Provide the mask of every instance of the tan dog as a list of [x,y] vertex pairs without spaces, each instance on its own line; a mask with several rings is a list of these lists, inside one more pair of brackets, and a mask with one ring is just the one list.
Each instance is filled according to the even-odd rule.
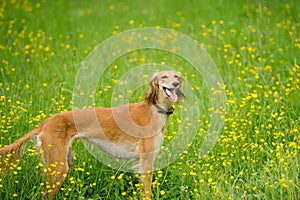
[[40,150],[47,173],[47,180],[49,184],[45,189],[45,198],[53,199],[68,172],[73,156],[70,147],[72,141],[76,138],[81,138],[95,145],[100,149],[115,157],[127,159],[134,158],[138,158],[138,170],[142,176],[141,182],[144,188],[143,196],[151,200],[151,188],[153,164],[155,157],[159,151],[164,137],[165,125],[169,115],[173,113],[172,102],[177,102],[180,98],[184,98],[184,94],[179,90],[183,79],[174,71],[161,71],[154,74],[150,82],[150,87],[143,102],[124,105],[113,108],[88,108],[54,115],[43,122],[37,127],[10,145],[0,149],[0,160],[2,165],[9,162],[15,162],[21,157],[22,147],[27,141],[33,137],[35,138],[36,145]]

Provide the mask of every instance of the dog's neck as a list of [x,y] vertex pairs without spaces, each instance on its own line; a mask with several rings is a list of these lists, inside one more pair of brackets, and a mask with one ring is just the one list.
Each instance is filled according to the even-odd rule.
[[169,115],[173,114],[174,110],[174,108],[172,106],[171,102],[169,102],[166,98],[162,98],[158,103],[154,104],[154,105],[158,111],[158,112],[162,114]]
[[155,104],[153,105],[157,108],[158,112],[159,113],[167,115],[169,115],[173,114],[174,110],[175,109],[171,106],[166,109],[161,107],[159,104]]

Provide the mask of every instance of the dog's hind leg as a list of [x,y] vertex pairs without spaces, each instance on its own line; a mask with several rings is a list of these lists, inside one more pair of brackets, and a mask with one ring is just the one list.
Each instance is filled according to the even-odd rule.
[[39,134],[35,136],[36,144],[38,148],[42,158],[44,162],[44,171],[46,174],[46,181],[45,188],[44,199],[53,199],[55,195],[58,191],[60,187],[63,183],[66,177],[69,170],[69,163],[72,159],[70,158],[71,152],[69,151],[71,143],[75,137],[76,133],[75,129],[71,129],[72,125],[72,121],[66,116],[61,114],[56,114],[44,121],[42,128]]
[[69,163],[71,159],[69,155],[73,155],[69,150],[74,134],[69,133],[67,124],[63,122],[62,117],[58,116],[54,117],[46,123],[41,132],[37,137],[38,141],[40,148],[41,155],[45,165],[44,171],[46,172],[46,176],[45,195],[46,199],[53,199],[55,195],[64,181],[66,177],[69,170]]
[[39,136],[41,140],[41,149],[42,157],[45,163],[44,171],[46,172],[46,176],[45,195],[46,199],[53,199],[55,195],[64,181],[66,177],[69,170],[69,163],[70,159],[69,148],[69,144],[72,140],[65,135],[61,135],[60,133],[44,133],[42,132]]

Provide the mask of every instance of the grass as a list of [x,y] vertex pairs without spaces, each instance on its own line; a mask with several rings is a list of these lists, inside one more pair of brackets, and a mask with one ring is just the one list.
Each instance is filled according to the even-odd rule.
[[[105,71],[94,95],[95,105],[110,106],[112,93],[122,75],[134,67],[151,62],[173,67],[182,73],[187,82],[193,85],[193,90],[204,106],[197,121],[199,126],[197,137],[173,164],[154,172],[153,199],[300,199],[299,155],[300,145],[299,123],[300,73],[299,61],[300,41],[300,8],[297,0],[275,1],[187,1],[115,1],[55,1],[1,0],[0,5],[0,136],[0,146],[7,145],[23,135],[52,114],[69,110],[73,108],[72,95],[76,75],[81,63],[93,48],[108,37],[129,29],[144,27],[162,27],[176,30],[188,35],[201,44],[216,63],[226,86],[227,102],[227,110],[225,124],[217,143],[211,151],[203,157],[198,156],[202,138],[209,126],[210,114],[207,87],[201,77],[182,59],[162,51],[148,50],[132,52],[118,59]],[[75,141],[73,147],[77,157],[74,164],[56,199],[128,199],[139,198],[138,175],[110,168],[98,161],[85,149],[80,141]],[[26,150],[23,160],[5,175],[0,176],[0,199],[40,199],[44,182],[40,174],[42,166],[31,143]],[[165,144],[171,141],[173,128],[180,123],[179,115],[173,115],[167,129]],[[142,100],[143,88],[135,91],[130,101]]]

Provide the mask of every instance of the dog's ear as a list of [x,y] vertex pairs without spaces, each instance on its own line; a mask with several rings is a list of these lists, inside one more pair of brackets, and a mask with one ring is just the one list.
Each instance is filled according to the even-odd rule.
[[179,99],[182,100],[180,99],[185,99],[186,97],[182,91],[178,88],[177,90],[176,88],[176,93]]
[[150,81],[149,85],[149,89],[146,94],[145,99],[147,101],[153,104],[157,104],[158,100],[158,90],[157,92],[158,86],[158,79],[157,77],[158,73],[156,73],[158,72],[154,73]]
[[150,84],[150,87],[147,93],[146,92],[145,100],[153,104],[157,104],[157,92],[155,88]]
[[155,87],[158,83],[158,79],[157,75],[158,77],[158,72],[155,72],[152,77],[150,81],[150,85],[151,84]]
[[184,82],[184,78],[180,75],[178,77],[180,84],[180,85]]
[[[176,91],[176,93],[179,99],[185,99],[186,97],[182,91],[178,88]],[[181,86],[184,81],[184,78],[180,75],[179,74],[178,79],[180,83]]]

